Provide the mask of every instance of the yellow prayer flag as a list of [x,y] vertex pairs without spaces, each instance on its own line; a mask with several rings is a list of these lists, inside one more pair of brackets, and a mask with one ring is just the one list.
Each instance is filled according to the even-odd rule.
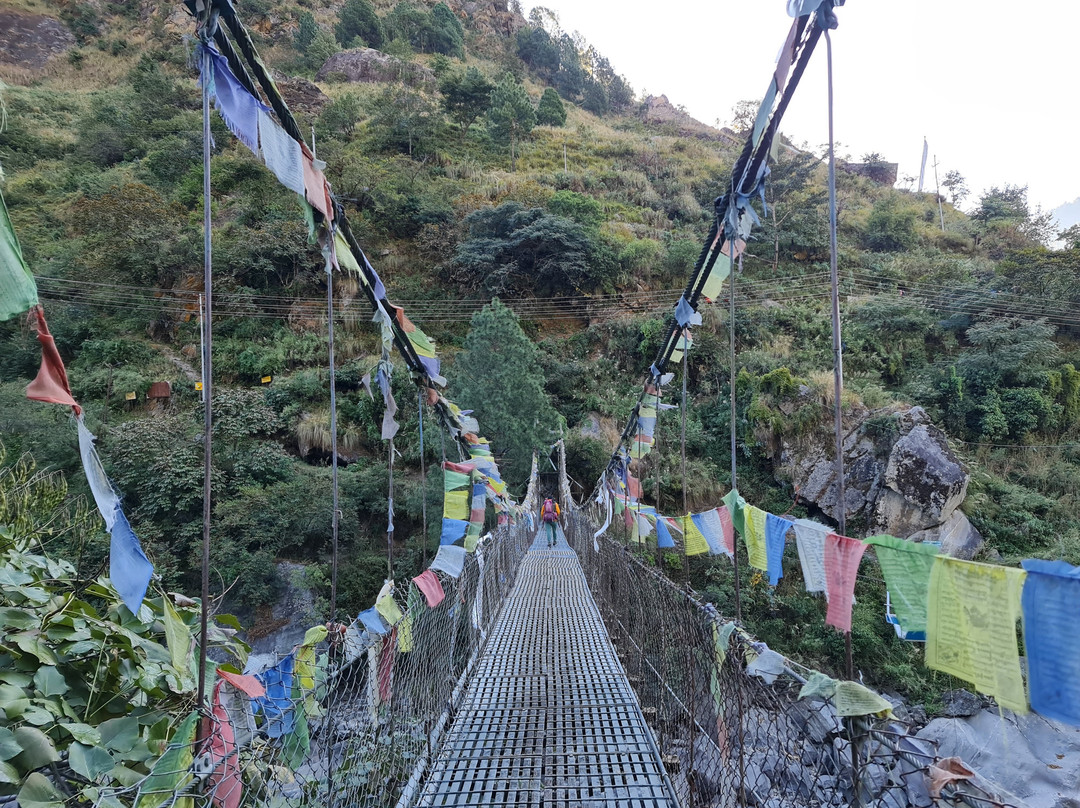
[[926,665],[970,682],[981,692],[994,696],[1001,705],[1017,712],[1028,712],[1027,700],[1020,666],[1016,635],[1016,624],[1020,614],[1020,595],[1026,573],[1020,569],[960,560],[940,555],[935,558],[930,577],[926,653]]
[[402,620],[403,614],[391,595],[387,594],[377,600],[375,607],[377,612],[389,626],[393,626]]
[[334,238],[335,252],[339,267],[343,270],[347,270],[356,273],[363,285],[366,285],[366,279],[356,259],[353,255],[347,243],[339,232],[335,231]]
[[768,571],[768,564],[765,538],[766,528],[765,528],[767,513],[753,505],[747,505],[744,510],[746,518],[745,522],[746,530],[744,537],[747,546],[748,556],[748,562],[751,567],[764,571]]
[[309,628],[305,634],[304,639],[295,656],[294,673],[298,677],[301,688],[305,690],[310,690],[314,687],[315,659],[315,645],[327,638],[328,631],[324,625]]
[[467,520],[469,516],[471,503],[470,504],[471,492],[467,489],[461,489],[461,490],[449,491],[444,494],[444,518],[448,518],[462,520]]
[[704,536],[693,522],[690,513],[683,517],[685,555],[690,556],[704,554],[709,552],[708,544]]
[[400,623],[397,636],[398,642],[398,651],[401,653],[408,653],[413,650],[412,617],[407,615]]

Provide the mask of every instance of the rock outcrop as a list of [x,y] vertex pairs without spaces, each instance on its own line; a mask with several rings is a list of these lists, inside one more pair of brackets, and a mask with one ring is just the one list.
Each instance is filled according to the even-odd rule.
[[[917,541],[941,541],[943,553],[970,560],[982,544],[982,538],[959,508],[966,495],[969,476],[948,445],[944,433],[932,424],[922,407],[912,407],[905,411],[858,409],[845,417],[845,513],[847,520],[863,519],[870,533],[885,533]],[[811,441],[799,446],[784,443],[777,459],[782,472],[790,478],[802,499],[807,500],[835,519],[839,514],[836,470],[830,443],[823,441]],[[883,442],[880,433],[882,423],[896,428],[893,438]]]
[[294,77],[287,77],[278,75],[274,79],[288,107],[317,115],[330,100],[315,84],[302,78]]
[[328,59],[316,74],[316,81],[323,81],[334,75],[341,76],[347,81],[365,83],[377,83],[400,82],[412,87],[433,86],[435,82],[435,75],[424,66],[404,61],[385,53],[369,48],[359,48],[339,52]]
[[666,95],[646,97],[641,105],[639,115],[646,123],[672,126],[679,135],[721,142],[731,145],[739,145],[739,138],[729,128],[717,129],[694,119],[686,112],[672,105]]
[[508,0],[449,0],[448,5],[463,22],[481,33],[489,33],[507,37],[514,36],[517,31],[529,24],[523,16],[512,11]]
[[0,63],[16,66],[32,72],[41,72],[52,57],[65,52],[75,45],[75,37],[63,23],[52,17],[24,12],[10,8],[0,8]]

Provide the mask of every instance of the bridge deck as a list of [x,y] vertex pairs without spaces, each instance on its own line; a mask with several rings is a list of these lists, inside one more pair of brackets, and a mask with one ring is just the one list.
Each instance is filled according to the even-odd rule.
[[495,625],[438,758],[434,761],[418,804],[422,806],[587,806],[591,808],[677,808],[677,802],[661,761],[659,751],[590,593],[577,558],[561,534],[556,548],[548,548],[542,528],[524,560],[503,613]]

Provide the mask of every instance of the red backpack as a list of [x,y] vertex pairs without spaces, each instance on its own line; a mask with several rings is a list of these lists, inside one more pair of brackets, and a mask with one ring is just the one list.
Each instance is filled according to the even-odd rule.
[[542,509],[542,518],[544,522],[556,522],[556,516],[555,505],[551,499],[547,499],[543,504]]

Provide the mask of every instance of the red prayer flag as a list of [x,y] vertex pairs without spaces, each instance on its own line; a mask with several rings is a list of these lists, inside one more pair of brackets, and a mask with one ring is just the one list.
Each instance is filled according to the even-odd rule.
[[445,597],[445,593],[438,577],[430,569],[413,578],[413,581],[422,594],[423,594],[429,608],[435,608],[442,602]]
[[207,739],[204,749],[215,767],[207,779],[212,796],[212,804],[218,808],[238,808],[242,800],[243,790],[235,741],[235,731],[227,711],[220,701],[220,689],[222,682],[217,682],[213,691],[211,718],[204,719],[204,735]]
[[37,321],[37,336],[42,348],[42,363],[36,378],[27,386],[26,395],[28,399],[71,406],[77,415],[81,413],[81,408],[73,398],[68,381],[65,368],[57,350],[54,339],[50,333],[41,306],[33,311]]
[[265,696],[265,686],[254,676],[237,674],[218,668],[217,673],[222,679],[240,690],[248,696],[252,698],[259,698]]
[[444,461],[443,465],[443,469],[465,474],[471,474],[475,469],[475,465],[468,463],[456,463],[448,461]]
[[728,553],[734,558],[735,548],[735,543],[733,522],[727,506],[721,506],[716,509],[719,516],[722,528],[724,545]]
[[627,484],[629,495],[636,499],[641,499],[642,495],[642,490],[640,482],[637,478],[630,474],[627,474]]
[[824,561],[828,602],[826,623],[844,632],[851,632],[851,616],[856,577],[861,558],[868,545],[860,541],[830,533],[826,537],[824,545]]
[[378,657],[377,670],[379,697],[381,702],[388,702],[392,695],[392,688],[393,670],[397,645],[397,636],[398,630],[396,626],[382,639],[383,644]]

